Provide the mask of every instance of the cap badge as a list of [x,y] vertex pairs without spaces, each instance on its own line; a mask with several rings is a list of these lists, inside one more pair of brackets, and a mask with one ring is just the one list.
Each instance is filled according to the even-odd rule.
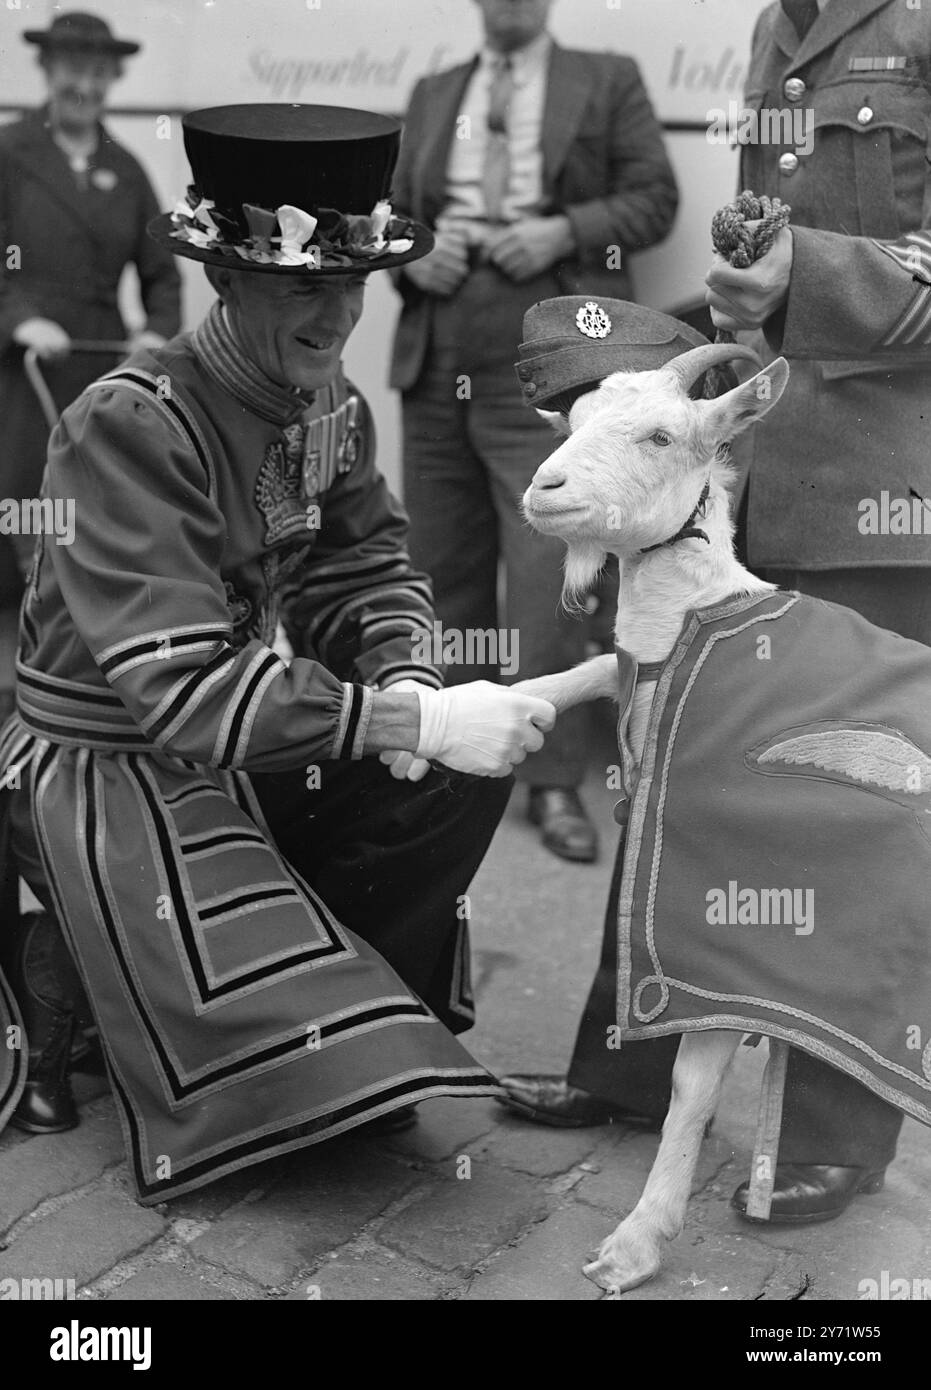
[[576,315],[576,324],[580,332],[589,337],[599,339],[605,338],[611,331],[612,327],[611,320],[605,311],[595,301],[587,301],[578,311]]

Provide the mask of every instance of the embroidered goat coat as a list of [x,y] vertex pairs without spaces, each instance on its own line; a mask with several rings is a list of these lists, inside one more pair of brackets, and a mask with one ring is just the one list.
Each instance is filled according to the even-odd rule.
[[[628,821],[618,905],[618,1021],[624,1039],[713,1028],[736,1028],[784,1039],[836,1066],[915,1118],[931,1124],[931,649],[874,626],[849,609],[778,590],[770,595],[738,598],[692,613],[658,678],[637,781],[620,722],[624,777],[633,795],[618,805],[617,819]],[[622,710],[632,697],[637,662],[621,651]]]
[[[75,543],[40,545],[23,607],[17,714],[5,726],[0,764],[23,768],[49,888],[86,982],[103,1037],[134,1174],[143,1202],[157,1202],[262,1157],[333,1135],[402,1104],[440,1094],[488,1094],[496,1089],[488,1076],[371,946],[347,930],[283,858],[270,834],[249,775],[310,765],[326,777],[327,760],[360,759],[375,688],[407,675],[438,685],[439,673],[412,664],[410,629],[433,621],[429,582],[412,569],[403,549],[407,520],[375,468],[373,432],[366,402],[341,378],[311,404],[259,377],[231,342],[218,305],[202,326],[93,384],[64,414],[50,444],[45,495],[76,500]],[[298,655],[288,666],[271,648],[279,613]],[[457,1026],[468,1027],[467,998]]]

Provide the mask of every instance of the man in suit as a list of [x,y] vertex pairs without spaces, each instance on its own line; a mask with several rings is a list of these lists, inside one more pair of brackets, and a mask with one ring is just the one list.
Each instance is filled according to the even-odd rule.
[[[395,206],[436,230],[435,251],[395,278],[404,303],[394,349],[391,384],[403,392],[405,502],[412,518],[411,555],[433,577],[437,614],[444,630],[499,633],[498,568],[502,560],[507,578],[502,627],[510,640],[474,653],[477,660],[449,666],[447,681],[528,677],[566,667],[584,656],[584,627],[560,613],[559,544],[529,532],[518,509],[519,499],[553,439],[544,425],[522,408],[510,369],[525,310],[538,300],[569,292],[630,298],[627,255],[658,242],[669,230],[677,204],[676,186],[658,126],[635,63],[625,56],[564,50],[545,30],[552,0],[476,0],[484,24],[484,48],[470,63],[420,80],[412,94],[394,188]],[[570,860],[592,861],[597,839],[577,793],[584,771],[585,715],[564,718],[539,755],[529,759],[521,778],[530,785],[529,813],[550,850]]]
[[[931,13],[888,0],[783,0],[762,12],[754,35],[745,107],[805,113],[792,134],[814,131],[812,140],[746,144],[742,151],[740,186],[790,202],[793,216],[766,256],[748,269],[735,269],[718,258],[707,276],[709,304],[717,327],[748,334],[767,361],[784,354],[793,367],[783,405],[756,428],[751,440],[747,540],[750,565],[776,583],[853,608],[878,626],[931,645],[931,453],[928,446],[931,393],[931,66]],[[894,1156],[903,1114],[849,1076],[793,1048],[790,1056],[771,1221],[793,1223],[838,1217],[858,1193],[873,1186]],[[616,921],[608,914],[602,963],[583,1016],[568,1077],[504,1077],[513,1106],[537,1122],[579,1126],[629,1119],[633,1112],[654,1123],[665,1113],[677,1037],[663,1038],[613,1053],[605,1049],[606,1028],[614,1021]],[[734,1206],[745,1215],[746,1183],[733,1195]]]

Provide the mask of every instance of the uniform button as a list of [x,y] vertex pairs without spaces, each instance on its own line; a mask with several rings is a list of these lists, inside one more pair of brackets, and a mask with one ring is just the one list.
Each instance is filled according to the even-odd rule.
[[788,175],[794,173],[798,167],[799,161],[798,157],[793,153],[784,153],[780,157],[778,162],[780,170],[783,174]]
[[535,396],[537,389],[536,384],[531,381],[526,384],[524,388],[524,394],[529,397]]
[[517,369],[518,378],[522,381],[526,381],[530,379],[532,375],[532,370],[529,366],[519,365]]
[[805,94],[807,89],[806,83],[801,78],[789,78],[784,85],[784,94],[787,100],[794,102],[800,101]]
[[857,115],[857,121],[862,125],[868,125],[873,119],[874,113],[871,107],[864,105],[859,111]]

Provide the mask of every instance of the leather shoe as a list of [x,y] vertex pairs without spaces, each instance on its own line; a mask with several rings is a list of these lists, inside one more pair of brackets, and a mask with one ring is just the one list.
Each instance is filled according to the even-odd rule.
[[10,1120],[12,1126],[26,1132],[40,1134],[58,1133],[73,1129],[79,1124],[79,1116],[71,1089],[68,1084],[59,1084],[27,1079],[20,1102]]
[[506,1075],[499,1079],[506,1094],[494,1097],[500,1103],[533,1122],[567,1128],[593,1127],[618,1123],[658,1131],[662,1128],[662,1119],[637,1115],[603,1101],[585,1091],[570,1085],[564,1077],[544,1075]]
[[[769,1223],[778,1224],[800,1224],[834,1219],[843,1213],[857,1194],[878,1194],[884,1187],[885,1171],[861,1167],[829,1165],[804,1165],[788,1163],[777,1165]],[[750,1217],[745,1213],[750,1183],[743,1183],[733,1194],[731,1204],[743,1219],[763,1224],[760,1218]]]
[[533,786],[529,791],[528,816],[532,824],[541,827],[543,845],[559,857],[576,862],[594,862],[597,854],[597,835],[576,790],[572,788]]

